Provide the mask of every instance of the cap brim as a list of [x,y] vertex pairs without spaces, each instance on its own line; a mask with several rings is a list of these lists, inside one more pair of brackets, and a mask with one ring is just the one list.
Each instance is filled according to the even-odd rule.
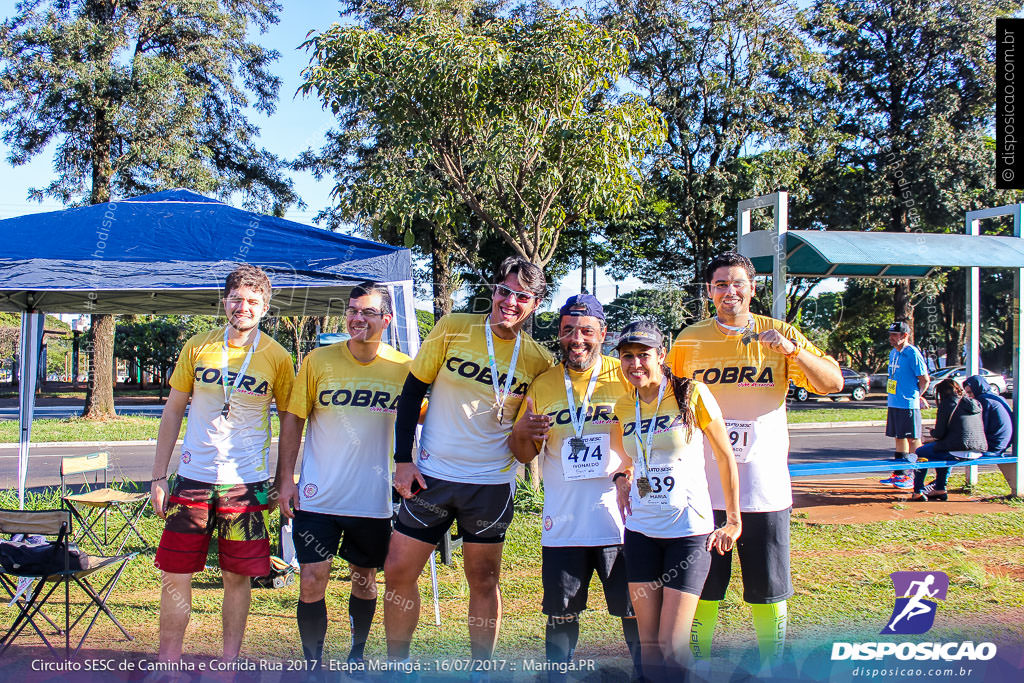
[[615,348],[618,349],[625,345],[632,344],[637,344],[652,348],[662,346],[662,341],[654,341],[647,337],[628,336],[619,340]]

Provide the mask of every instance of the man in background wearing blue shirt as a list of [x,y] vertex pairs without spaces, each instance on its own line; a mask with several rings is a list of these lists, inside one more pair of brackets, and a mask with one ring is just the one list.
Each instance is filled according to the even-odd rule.
[[[888,328],[889,340],[892,347],[889,357],[886,391],[887,395],[887,414],[886,435],[895,439],[894,459],[905,461],[921,444],[921,409],[928,407],[928,403],[923,394],[929,383],[929,377],[925,361],[920,351],[909,342],[910,327],[905,321],[896,321]],[[889,478],[879,481],[901,489],[912,489],[913,479],[903,470],[895,470]]]

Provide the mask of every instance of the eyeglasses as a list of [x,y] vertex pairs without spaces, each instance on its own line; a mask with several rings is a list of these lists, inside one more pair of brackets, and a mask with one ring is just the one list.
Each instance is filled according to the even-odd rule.
[[349,307],[345,309],[346,316],[361,316],[365,318],[372,318],[384,316],[384,313],[375,309],[370,308],[364,309],[360,309]]
[[495,285],[495,290],[498,295],[504,298],[514,296],[519,303],[527,303],[536,298],[535,294],[514,290],[502,284]]

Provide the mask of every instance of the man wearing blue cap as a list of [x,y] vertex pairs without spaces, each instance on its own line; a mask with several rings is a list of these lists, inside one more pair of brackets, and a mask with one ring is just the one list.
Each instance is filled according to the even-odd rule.
[[639,677],[640,647],[636,621],[629,599],[622,548],[624,527],[616,505],[616,489],[611,477],[622,468],[621,455],[610,450],[610,434],[614,422],[613,409],[617,400],[626,393],[628,387],[617,359],[601,354],[607,326],[602,304],[590,294],[572,295],[560,310],[558,333],[562,362],[538,376],[528,390],[509,439],[514,456],[524,464],[541,454],[545,492],[542,538],[542,610],[546,617],[546,653],[550,680],[563,680],[579,637],[579,614],[587,607],[588,587],[595,570],[602,582],[609,613],[622,619],[624,637],[633,661],[634,673]]
[[[921,445],[921,409],[929,406],[923,394],[930,381],[925,361],[919,350],[909,342],[910,325],[904,321],[896,321],[888,329],[889,342],[892,347],[889,357],[886,388],[887,396],[887,412],[886,435],[895,439],[894,461],[905,462]],[[896,469],[889,478],[879,480],[883,484],[889,484],[900,489],[913,489],[913,479],[904,470]]]

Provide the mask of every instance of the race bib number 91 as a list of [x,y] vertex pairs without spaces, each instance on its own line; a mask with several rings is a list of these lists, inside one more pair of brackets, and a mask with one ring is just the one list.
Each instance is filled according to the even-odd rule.
[[755,438],[755,421],[725,420],[727,435],[728,435],[735,459],[739,463],[743,463],[748,462],[751,454]]
[[593,434],[580,437],[571,437],[564,440],[561,449],[561,459],[563,471],[563,480],[570,481],[596,478],[605,476],[606,459],[609,452],[610,438],[608,434]]

